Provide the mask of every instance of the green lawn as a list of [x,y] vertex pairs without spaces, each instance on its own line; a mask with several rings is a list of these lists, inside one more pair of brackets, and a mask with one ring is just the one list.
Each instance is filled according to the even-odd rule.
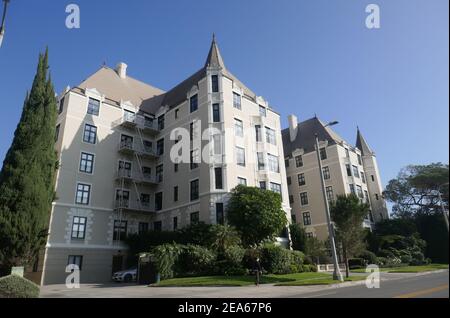
[[[430,265],[412,266],[391,267],[389,268],[380,268],[380,271],[392,273],[415,273],[445,269],[446,269],[450,268],[448,264],[428,264]],[[365,273],[365,269],[359,269],[355,270],[352,270],[352,272],[357,273]]]
[[[197,277],[177,278],[160,281],[160,283],[151,285],[153,287],[189,287],[212,286],[245,286],[254,285],[255,281],[255,276],[205,276],[203,277]],[[322,285],[336,283],[331,278],[331,274],[321,273],[315,273],[312,272],[308,273],[302,273],[279,275],[270,274],[262,277],[260,283],[263,284],[275,284],[280,286],[297,285]],[[357,280],[364,279],[366,276],[357,276],[353,277],[350,277],[350,280]]]

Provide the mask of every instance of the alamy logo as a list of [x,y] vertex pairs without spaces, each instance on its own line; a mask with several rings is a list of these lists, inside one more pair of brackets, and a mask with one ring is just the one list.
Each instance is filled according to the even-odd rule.
[[66,278],[65,284],[68,289],[80,288],[80,270],[78,265],[73,264],[69,264],[68,266],[67,264],[65,271],[66,273],[70,273]]
[[66,24],[67,29],[79,29],[80,27],[80,9],[78,5],[74,4],[68,4],[66,8],[65,12],[70,14],[66,17],[65,25]]
[[379,29],[380,27],[380,9],[378,5],[376,4],[369,4],[368,6],[367,4],[365,11],[370,14],[366,17],[365,25],[366,24],[367,29]]
[[365,283],[367,288],[371,289],[374,288],[380,288],[380,271],[378,266],[376,265],[368,265],[366,268],[366,273],[370,273],[367,277]]

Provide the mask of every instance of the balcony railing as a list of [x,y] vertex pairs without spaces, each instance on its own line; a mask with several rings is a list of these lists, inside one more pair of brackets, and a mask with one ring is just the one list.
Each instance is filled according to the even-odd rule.
[[128,199],[122,199],[116,198],[115,203],[115,207],[116,209],[120,209],[132,211],[153,212],[154,210],[151,206],[150,202],[136,201],[135,201]]
[[142,129],[148,133],[155,134],[159,132],[157,121],[156,119],[149,118],[144,116],[132,114],[124,114],[120,119],[114,122],[115,125],[119,125],[130,128],[135,127]]
[[156,152],[153,147],[148,145],[137,142],[134,142],[130,140],[124,140],[126,141],[121,141],[119,145],[119,152],[124,153],[131,154],[136,152],[137,153],[143,156],[145,156],[151,158],[158,157],[157,153]]

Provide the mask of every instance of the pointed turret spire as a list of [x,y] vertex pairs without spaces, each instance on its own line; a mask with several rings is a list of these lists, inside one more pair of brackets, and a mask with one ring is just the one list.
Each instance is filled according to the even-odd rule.
[[370,155],[374,155],[374,153],[370,148],[362,135],[360,131],[359,127],[357,127],[357,135],[356,146],[361,152],[363,156]]
[[225,66],[218,47],[216,42],[216,38],[214,32],[213,35],[211,46],[205,65],[205,67],[212,66],[225,68]]

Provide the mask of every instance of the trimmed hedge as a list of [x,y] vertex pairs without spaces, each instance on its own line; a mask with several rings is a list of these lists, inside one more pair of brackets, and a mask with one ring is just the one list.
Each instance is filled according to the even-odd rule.
[[0,298],[38,298],[40,290],[39,286],[32,282],[24,278],[17,275],[11,275],[0,278]]

